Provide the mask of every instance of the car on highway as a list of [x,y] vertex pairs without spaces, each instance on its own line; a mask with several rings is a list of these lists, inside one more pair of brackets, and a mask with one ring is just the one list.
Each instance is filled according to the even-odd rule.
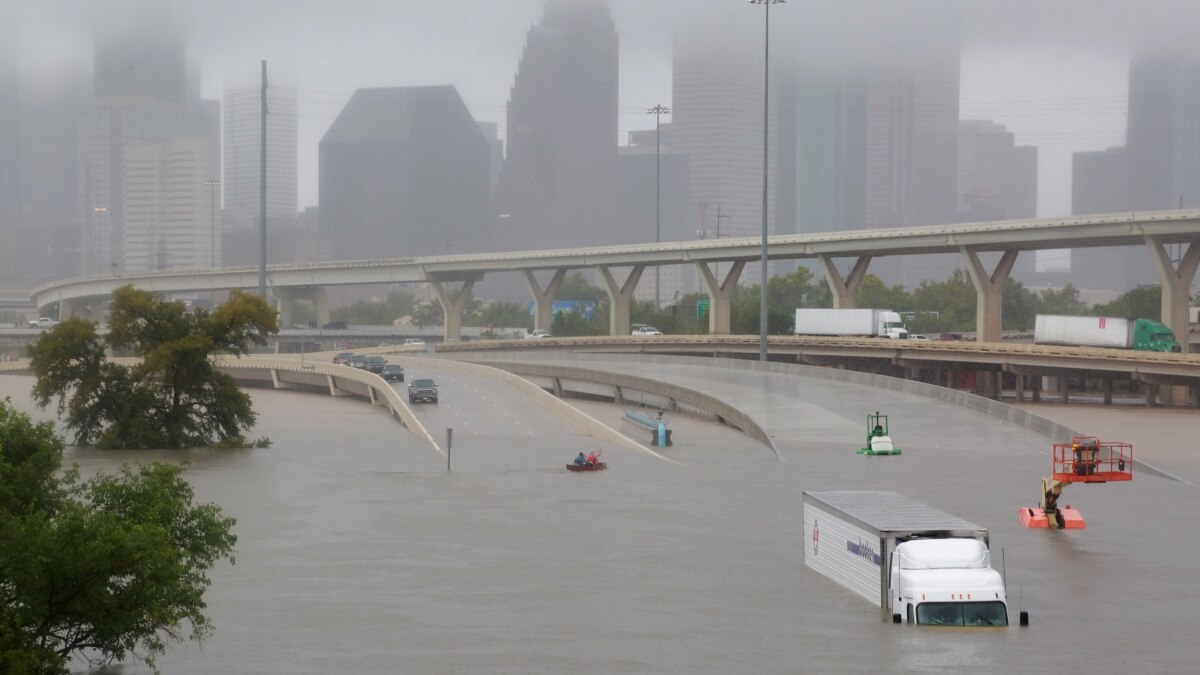
[[46,317],[42,317],[35,320],[31,320],[28,322],[30,328],[49,328],[57,326],[59,322],[52,318]]
[[925,335],[910,335],[910,339],[915,340],[929,341],[931,339]]
[[551,338],[554,336],[548,331],[538,329],[525,333],[524,338],[527,339],[534,339]]
[[349,328],[347,322],[343,320],[335,320],[323,324],[322,329],[336,329],[340,330]]
[[365,369],[365,361],[366,357],[363,355],[354,354],[349,360],[348,365],[356,368]]
[[664,334],[653,326],[647,325],[635,324],[631,333],[632,336],[660,336]]
[[412,380],[408,386],[408,397],[410,403],[415,403],[419,401],[428,401],[434,403],[438,403],[439,393],[438,386],[434,380],[423,378]]
[[416,345],[423,346],[426,344],[424,340],[419,338],[406,338],[403,344],[407,346],[410,345]]
[[387,364],[387,360],[383,357],[378,355],[367,355],[364,360],[364,369],[372,373],[381,374]]
[[351,359],[355,354],[352,352],[342,352],[337,354],[336,354],[332,361],[333,364],[338,365],[348,365]]
[[384,379],[388,381],[396,381],[403,382],[405,378],[403,367],[397,364],[389,364],[385,365],[381,374]]

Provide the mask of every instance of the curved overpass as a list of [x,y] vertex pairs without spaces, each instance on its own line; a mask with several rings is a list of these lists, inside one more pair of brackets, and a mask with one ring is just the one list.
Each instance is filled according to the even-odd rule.
[[[1188,291],[1200,260],[1200,209],[850,231],[769,237],[770,259],[816,259],[821,261],[837,307],[849,307],[873,257],[959,252],[964,259],[978,294],[977,333],[988,341],[1000,340],[1000,292],[1019,252],[1067,247],[1146,245],[1163,287],[1163,320],[1179,335],[1186,334]],[[428,257],[278,265],[268,266],[267,281],[287,318],[287,302],[299,298],[313,301],[320,321],[328,320],[323,289],[335,285],[422,282],[432,284],[444,309],[447,337],[458,337],[460,313],[470,287],[487,273],[510,272],[524,273],[536,305],[535,328],[548,329],[555,292],[567,270],[596,267],[605,281],[612,308],[610,332],[616,336],[628,333],[630,300],[644,269],[649,266],[695,264],[710,296],[710,333],[728,334],[730,298],[745,264],[759,260],[761,240],[756,237]],[[123,274],[63,280],[35,288],[31,299],[39,306],[60,302],[60,318],[87,312],[125,283],[154,293],[179,293],[258,288],[258,268],[236,268]],[[1172,242],[1189,245],[1178,264],[1171,259],[1164,247]],[[1000,262],[989,271],[979,256],[987,252],[1001,252]],[[553,270],[553,277],[545,285],[533,275],[537,270]],[[729,262],[724,279],[716,277],[713,263]],[[839,271],[835,258],[851,258],[849,272]],[[633,268],[626,277],[616,273],[614,268]]]
[[[768,349],[774,360],[824,366],[853,366],[860,370],[890,370],[912,379],[921,377],[947,383],[958,371],[975,371],[989,374],[984,393],[998,399],[1000,380],[995,373],[1009,373],[1015,376],[1018,398],[1028,389],[1037,401],[1041,376],[1057,377],[1064,385],[1068,376],[1104,378],[1106,402],[1111,402],[1113,379],[1128,379],[1148,384],[1148,402],[1152,402],[1158,386],[1188,386],[1193,404],[1200,406],[1200,355],[1028,344],[924,341],[871,338],[828,338],[805,336],[769,336]],[[523,340],[476,341],[438,345],[438,352],[459,357],[469,354],[528,354],[542,351],[580,353],[630,353],[758,357],[759,336],[664,335],[651,337],[613,337],[603,336]],[[1066,396],[1065,389],[1060,388],[1059,395]]]

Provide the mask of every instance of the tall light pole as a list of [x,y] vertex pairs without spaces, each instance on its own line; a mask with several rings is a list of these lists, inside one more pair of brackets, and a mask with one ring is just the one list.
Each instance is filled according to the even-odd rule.
[[767,323],[768,311],[767,307],[768,297],[767,288],[768,278],[768,139],[769,93],[769,9],[772,4],[781,4],[786,0],[748,0],[752,4],[764,4],[765,14],[764,55],[764,94],[763,117],[763,169],[762,214],[761,272],[760,291],[760,334],[759,355],[760,361],[767,361]]
[[[649,114],[654,114],[656,118],[656,235],[655,242],[659,243],[661,239],[661,163],[660,118],[662,114],[670,114],[670,109],[659,104],[645,111]],[[661,309],[660,292],[660,265],[655,265],[655,309]]]
[[210,187],[210,268],[216,268],[215,247],[215,224],[216,202],[216,188],[222,184],[220,180],[216,179],[209,179],[203,183]]

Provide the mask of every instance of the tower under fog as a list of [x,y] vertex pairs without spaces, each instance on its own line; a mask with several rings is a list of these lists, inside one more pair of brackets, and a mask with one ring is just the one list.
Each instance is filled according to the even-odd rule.
[[606,0],[548,0],[541,21],[529,30],[507,106],[507,154],[495,192],[490,242],[499,250],[595,245],[613,242],[612,224],[619,205],[617,169],[618,37]]
[[319,143],[319,198],[321,223],[333,238],[333,254],[336,259],[372,259],[460,253],[479,251],[487,214],[490,185],[490,148],[454,86],[425,86],[357,90]]
[[[1076,153],[1074,159],[1073,214],[1200,208],[1200,52],[1194,45],[1164,42],[1139,49],[1130,62],[1126,148],[1112,148],[1101,153]],[[1072,282],[1085,289],[1123,292],[1141,285],[1160,283],[1144,245],[1072,251]],[[1111,189],[1118,182],[1123,189],[1119,193]]]
[[[256,88],[227,91],[223,99],[223,136],[224,140],[222,186],[224,213],[231,229],[258,229],[260,214],[261,91]],[[298,208],[297,187],[298,183],[297,170],[298,138],[296,90],[291,88],[270,86],[267,91],[268,120],[267,125],[267,216],[269,223],[295,224]]]
[[[199,100],[199,81],[188,77],[185,44],[172,1],[129,0],[105,4],[105,18],[95,36],[94,99],[81,110],[79,120],[79,178],[81,221],[82,274],[160,269],[209,267],[213,264],[212,207],[205,181],[220,178],[219,102]],[[148,204],[162,204],[162,211]]]

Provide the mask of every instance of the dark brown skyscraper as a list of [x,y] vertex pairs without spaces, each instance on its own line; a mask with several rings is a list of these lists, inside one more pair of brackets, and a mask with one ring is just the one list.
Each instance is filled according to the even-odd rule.
[[617,209],[618,36],[606,0],[548,0],[541,22],[530,29],[512,89],[507,112],[507,156],[496,188],[491,239],[495,248],[503,250],[603,244],[610,240],[608,232]]

